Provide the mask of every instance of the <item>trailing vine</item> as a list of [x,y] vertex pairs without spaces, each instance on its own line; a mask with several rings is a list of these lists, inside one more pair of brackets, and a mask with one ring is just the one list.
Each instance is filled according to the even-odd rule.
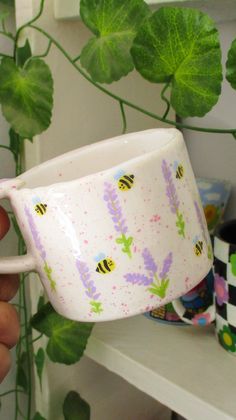
[[[34,136],[46,130],[51,122],[53,103],[53,79],[50,69],[43,59],[49,55],[52,48],[56,48],[78,73],[97,89],[112,98],[119,105],[122,122],[122,132],[126,133],[127,127],[126,108],[131,108],[155,120],[178,128],[207,133],[228,134],[236,138],[236,126],[228,129],[196,126],[187,124],[180,119],[176,121],[168,118],[171,108],[182,118],[193,116],[202,117],[210,111],[220,97],[223,74],[221,60],[221,50],[218,33],[213,21],[205,14],[197,10],[174,7],[164,7],[152,13],[144,0],[109,1],[101,0],[81,0],[80,5],[81,18],[93,35],[83,49],[73,58],[60,42],[36,23],[44,11],[45,0],[41,0],[38,12],[31,20],[18,28],[15,34],[8,31],[6,23],[6,13],[0,11],[1,35],[12,41],[12,55],[0,52],[0,100],[3,115],[10,126],[8,146],[0,144],[0,148],[10,152],[15,162],[15,171],[16,177],[24,171],[23,152],[25,140],[33,141]],[[70,364],[77,362],[83,355],[93,325],[66,320],[55,312],[49,303],[45,303],[43,296],[39,297],[38,310],[33,317],[29,314],[26,299],[26,279],[29,274],[21,274],[20,279],[19,301],[14,305],[18,308],[22,330],[16,349],[17,361],[17,371],[15,388],[0,395],[0,399],[10,394],[15,394],[15,420],[21,417],[30,420],[43,420],[42,414],[36,412],[32,418],[32,363],[35,363],[40,385],[46,356],[55,362]],[[147,81],[164,84],[160,97],[165,105],[163,114],[159,115],[136,104],[114,93],[103,85],[119,80],[135,68]],[[66,396],[63,406],[63,412],[66,420],[72,418],[74,413],[83,413],[85,419],[90,419],[90,407],[77,393],[72,391]],[[30,28],[48,40],[46,51],[39,55],[32,55],[29,39],[22,48],[18,44],[23,31]],[[236,90],[236,39],[230,48],[226,65],[226,77],[232,88]],[[18,237],[18,252],[21,256],[26,252],[25,245],[13,214],[9,212],[13,224]],[[34,355],[34,343],[40,339],[45,334],[49,343],[45,351],[41,346]],[[22,413],[19,395],[24,395],[27,399],[26,413]],[[68,333],[67,337],[60,336],[60,328],[67,323]],[[40,333],[36,338],[32,339],[32,327]]]

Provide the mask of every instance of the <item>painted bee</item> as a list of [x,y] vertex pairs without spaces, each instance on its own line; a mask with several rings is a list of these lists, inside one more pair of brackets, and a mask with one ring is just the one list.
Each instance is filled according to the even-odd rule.
[[95,256],[95,261],[99,262],[98,263],[95,271],[101,274],[108,274],[113,271],[116,267],[115,263],[111,258],[107,258],[105,255],[105,254],[100,253],[96,258]]
[[47,210],[47,204],[42,203],[39,197],[34,197],[33,200],[34,206],[35,204],[34,208],[35,212],[40,216],[42,216],[46,214]]
[[195,252],[196,256],[200,256],[202,254],[203,250],[203,241],[199,240],[200,239],[196,236],[193,241],[194,245],[194,254]]
[[130,174],[129,175],[127,174],[122,170],[121,170],[117,172],[117,173],[114,177],[117,181],[118,179],[118,187],[121,191],[125,191],[129,190],[133,187],[134,183],[134,175]]
[[184,174],[184,169],[182,164],[180,164],[176,161],[175,160],[174,165],[175,175],[178,180],[179,178],[179,180],[183,178]]

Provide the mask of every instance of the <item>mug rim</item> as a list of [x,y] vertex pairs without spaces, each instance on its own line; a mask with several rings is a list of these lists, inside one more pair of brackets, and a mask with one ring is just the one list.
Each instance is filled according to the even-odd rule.
[[235,243],[231,242],[230,242],[226,240],[222,237],[222,230],[226,228],[231,225],[231,224],[236,226],[236,218],[234,218],[221,223],[220,224],[216,229],[214,233],[214,237],[215,237],[220,240],[226,244],[233,245],[231,246],[236,246],[236,240]]
[[[136,164],[158,154],[168,148],[173,147],[173,143],[180,141],[184,142],[182,132],[175,128],[163,128],[156,128],[139,131],[116,136],[89,144],[59,155],[53,158],[41,163],[26,171],[17,177],[13,179],[14,181],[19,180],[19,187],[20,191],[27,190],[27,189],[31,190],[39,188],[46,188],[80,181],[81,182],[87,182],[88,178],[99,176],[101,174],[105,177],[111,170],[115,170],[121,167],[121,165],[129,165]],[[103,170],[93,172],[89,174],[77,177],[73,179],[65,181],[53,182],[46,185],[29,186],[24,186],[24,181],[28,182],[29,177],[36,174],[40,170],[48,169],[52,165],[59,164],[60,160],[70,160],[73,156],[75,154],[86,151],[90,149],[94,149],[98,146],[109,144],[115,141],[118,142],[130,138],[148,133],[163,132],[169,132],[170,138],[168,142],[160,148],[146,152],[138,156],[125,160],[120,163]]]

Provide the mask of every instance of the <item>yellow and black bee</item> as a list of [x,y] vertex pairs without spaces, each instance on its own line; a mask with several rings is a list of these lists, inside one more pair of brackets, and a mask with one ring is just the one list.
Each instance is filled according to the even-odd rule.
[[123,171],[121,170],[115,175],[115,179],[118,180],[118,188],[122,191],[127,191],[131,189],[134,185],[134,178],[135,178],[133,174],[127,174]]
[[198,236],[197,238],[196,236],[193,242],[194,242],[194,252],[196,256],[198,256],[202,255],[203,249],[203,241],[199,240]]
[[95,271],[101,274],[108,274],[113,271],[116,267],[116,265],[114,261],[110,258],[105,257],[105,255],[103,254],[99,254],[95,259],[98,263]]
[[47,210],[47,204],[41,202],[40,198],[36,197],[33,200],[34,205],[35,203],[34,209],[36,213],[40,216],[42,216],[46,214]]
[[181,179],[184,177],[184,169],[183,165],[178,163],[176,160],[174,163],[175,174],[176,178],[180,180]]

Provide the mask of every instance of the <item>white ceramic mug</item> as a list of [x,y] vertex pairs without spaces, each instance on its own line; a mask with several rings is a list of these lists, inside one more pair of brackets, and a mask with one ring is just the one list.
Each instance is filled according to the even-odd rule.
[[44,163],[26,172],[16,179],[0,182],[0,197],[9,199],[27,247],[27,255],[0,259],[0,273],[34,271],[38,272],[50,300],[56,311],[69,318],[82,321],[102,321],[122,318],[149,311],[187,293],[209,272],[212,262],[210,241],[197,187],[182,134],[177,129],[155,129],[121,136],[90,145],[68,153]]

